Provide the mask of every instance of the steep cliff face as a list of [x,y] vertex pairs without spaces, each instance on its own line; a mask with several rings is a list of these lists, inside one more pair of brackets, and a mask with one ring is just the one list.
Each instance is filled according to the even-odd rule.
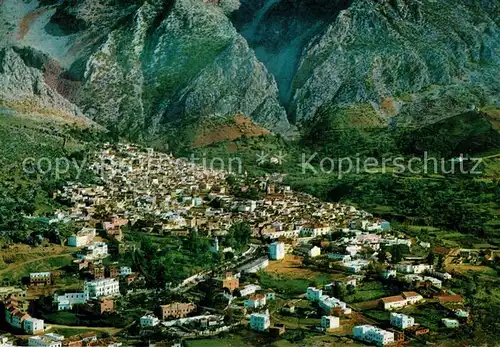
[[119,129],[140,133],[144,130],[151,135],[158,133],[165,126],[183,126],[178,123],[192,123],[201,118],[234,116],[238,111],[273,131],[286,131],[290,128],[284,111],[277,99],[277,88],[273,79],[229,22],[221,8],[193,0],[179,0],[173,5],[147,2],[140,7],[128,25],[111,32],[103,45],[91,56],[86,65],[83,87],[79,94],[79,103],[86,114],[92,118],[105,123],[117,125]]
[[276,79],[279,89],[280,102],[287,108],[293,97],[294,92],[292,85],[303,50],[334,21],[340,11],[348,7],[352,0],[242,0],[239,9],[233,12],[230,17],[236,28],[245,38],[256,53],[259,60],[263,62]]
[[500,60],[500,46],[498,24],[498,1],[477,1],[383,0],[377,1],[355,0],[348,9],[341,11],[335,21],[317,40],[310,43],[305,49],[294,82],[293,113],[295,121],[302,123],[314,117],[319,110],[332,105],[346,106],[369,103],[382,122],[386,124],[392,116],[401,115],[402,120],[410,123],[431,122],[466,111],[474,107],[498,102],[498,64]]
[[[324,116],[345,126],[395,127],[428,124],[487,105],[498,107],[498,66],[500,62],[499,7],[497,0],[265,0],[131,0],[35,1],[3,0],[0,4],[0,33],[4,39],[0,46],[25,46],[46,56],[49,62],[26,72],[21,63],[16,65],[10,76],[41,74],[47,86],[56,93],[57,104],[64,108],[77,105],[84,115],[118,132],[137,138],[158,138],[174,129],[200,126],[204,120],[229,118],[240,113],[267,129],[285,134],[293,133],[294,123],[305,130]],[[22,80],[9,77],[3,81],[3,99],[13,98],[15,90],[29,88]]]
[[[68,75],[82,83],[73,98],[86,116],[116,130],[136,138],[161,134],[164,128],[195,123],[198,119],[228,117],[241,113],[259,124],[277,132],[288,133],[292,128],[288,122],[285,111],[278,101],[278,90],[274,79],[237,32],[225,14],[236,7],[237,3],[226,1],[217,5],[196,0],[160,1],[130,1],[110,3],[100,0],[76,2],[69,1],[42,8],[51,14],[45,26],[38,33],[30,32],[30,28],[38,28],[35,17],[26,30],[29,34],[17,38],[17,44],[25,44],[25,37],[36,35],[42,36],[53,35],[54,39],[66,38],[57,49],[51,50],[44,46],[29,45],[63,60]],[[31,5],[26,11],[25,17],[36,11]],[[17,23],[13,15],[12,22]]]
[[78,107],[70,102],[57,91],[57,86],[51,83],[51,77],[49,69],[50,61],[46,56],[35,54],[28,50],[23,50],[8,48],[0,49],[0,105],[17,110],[21,110],[38,113],[51,112],[60,114],[64,114],[71,117],[83,117],[82,113]]
[[369,117],[371,124],[377,117],[379,126],[385,126],[389,123],[414,124],[428,123],[478,107],[498,103],[498,66],[500,55],[498,22],[499,6],[496,0],[467,1],[435,0],[359,0],[346,1],[295,0],[242,0],[242,7],[231,16],[235,25],[277,79],[282,103],[286,104],[290,120],[303,127],[329,110],[342,110],[339,116],[355,114],[369,106]]

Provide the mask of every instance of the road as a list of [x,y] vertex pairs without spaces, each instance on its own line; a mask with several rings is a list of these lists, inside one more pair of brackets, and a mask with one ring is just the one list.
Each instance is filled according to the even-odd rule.
[[187,283],[183,285],[182,284],[171,290],[173,291],[180,292],[185,292],[194,287],[201,282],[205,281],[211,277],[214,272],[218,272],[224,270],[235,268],[241,265],[241,263],[250,261],[260,246],[255,244],[250,244],[249,249],[244,252],[238,257],[232,260],[224,262],[224,263],[218,266],[214,270],[206,272],[200,273],[200,277],[194,281]]

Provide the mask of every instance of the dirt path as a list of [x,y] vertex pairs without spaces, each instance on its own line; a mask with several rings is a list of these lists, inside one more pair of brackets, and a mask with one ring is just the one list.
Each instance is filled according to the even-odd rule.
[[61,329],[82,330],[90,330],[109,333],[111,335],[115,335],[127,328],[106,327],[99,327],[77,326],[71,326],[55,324],[47,323],[52,329]]

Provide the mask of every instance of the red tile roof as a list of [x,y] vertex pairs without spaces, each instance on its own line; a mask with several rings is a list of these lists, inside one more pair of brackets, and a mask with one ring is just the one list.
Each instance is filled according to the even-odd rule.
[[387,297],[381,299],[383,303],[390,303],[394,302],[403,301],[405,300],[402,296],[398,295],[397,296],[393,296]]
[[438,299],[440,303],[453,302],[464,302],[464,299],[459,295],[449,295],[445,296],[438,296]]
[[415,292],[411,291],[409,292],[403,292],[402,294],[405,298],[417,296],[421,296],[421,295]]

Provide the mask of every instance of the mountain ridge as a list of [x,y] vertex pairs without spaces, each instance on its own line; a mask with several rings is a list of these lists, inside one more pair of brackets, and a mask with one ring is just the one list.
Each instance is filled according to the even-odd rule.
[[[0,32],[6,38],[3,50],[13,47],[26,63],[43,53],[49,63],[38,67],[50,88],[87,117],[131,139],[162,139],[175,130],[202,123],[204,119],[231,118],[240,113],[269,130],[291,137],[306,131],[310,121],[327,111],[353,119],[352,126],[414,127],[435,123],[443,119],[484,107],[499,108],[498,66],[500,51],[498,23],[495,19],[500,7],[495,0],[472,0],[457,4],[448,0],[358,0],[327,2],[322,0],[236,1],[205,2],[200,0],[181,0],[166,2],[155,0],[140,0],[110,3],[103,0],[74,2],[31,1],[21,5],[13,0],[5,0],[2,5]],[[316,20],[318,24],[309,31],[303,31]],[[2,99],[15,98],[4,93]],[[18,87],[14,82],[10,93]],[[368,113],[359,119],[360,112]]]

